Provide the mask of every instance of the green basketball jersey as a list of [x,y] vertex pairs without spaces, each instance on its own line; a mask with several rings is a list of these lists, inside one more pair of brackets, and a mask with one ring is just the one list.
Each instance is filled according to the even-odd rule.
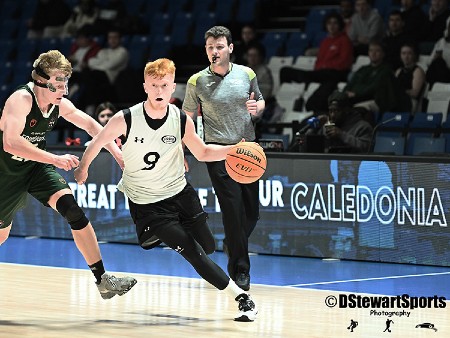
[[[53,129],[59,116],[59,106],[55,105],[51,106],[47,113],[42,113],[38,105],[36,98],[32,89],[34,85],[33,83],[29,83],[19,87],[16,90],[25,89],[32,95],[33,98],[31,110],[26,119],[26,122],[21,136],[40,149],[46,149],[45,133]],[[0,172],[12,175],[24,175],[29,173],[33,168],[36,162],[13,155],[4,151],[3,144],[3,132],[0,130],[0,143],[1,147],[0,152]]]

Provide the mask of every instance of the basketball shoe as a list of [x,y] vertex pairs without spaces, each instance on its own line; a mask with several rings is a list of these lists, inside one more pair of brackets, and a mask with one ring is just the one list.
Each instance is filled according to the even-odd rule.
[[238,305],[239,311],[238,315],[234,318],[235,321],[246,322],[250,322],[254,321],[258,312],[254,303],[249,294],[243,293],[234,299],[239,303]]
[[235,281],[236,283],[242,290],[247,291],[250,289],[250,277],[249,273],[244,272],[240,272],[236,274],[236,278]]
[[97,284],[97,287],[103,299],[109,299],[117,295],[121,296],[128,292],[137,282],[135,278],[129,277],[124,277],[120,278],[104,273],[102,276],[100,284]]

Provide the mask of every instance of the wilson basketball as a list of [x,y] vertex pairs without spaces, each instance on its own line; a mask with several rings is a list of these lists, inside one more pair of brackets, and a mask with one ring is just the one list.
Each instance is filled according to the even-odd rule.
[[226,156],[225,165],[226,170],[230,177],[237,182],[245,184],[251,183],[257,181],[264,174],[266,167],[266,156],[262,148],[258,144],[251,142],[242,142],[232,147]]

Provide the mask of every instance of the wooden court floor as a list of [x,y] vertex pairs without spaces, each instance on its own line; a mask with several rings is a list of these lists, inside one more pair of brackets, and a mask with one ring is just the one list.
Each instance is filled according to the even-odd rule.
[[[92,274],[87,270],[0,263],[0,337],[44,337],[48,338],[65,337],[254,337],[377,337],[384,335],[391,337],[450,337],[450,304],[447,300],[445,309],[427,309],[413,310],[409,317],[392,316],[391,332],[385,332],[387,315],[370,315],[370,309],[347,309],[326,307],[325,300],[329,296],[339,296],[337,292],[288,287],[252,285],[251,293],[259,309],[257,321],[250,323],[233,322],[233,317],[237,310],[236,303],[223,292],[218,291],[204,281],[197,278],[172,277],[141,274],[131,274],[139,280],[135,287],[126,295],[107,300],[101,298],[93,282]],[[437,331],[414,327],[422,322],[433,322]],[[348,328],[351,318],[359,323],[352,333]],[[119,277],[124,273],[116,273]]]

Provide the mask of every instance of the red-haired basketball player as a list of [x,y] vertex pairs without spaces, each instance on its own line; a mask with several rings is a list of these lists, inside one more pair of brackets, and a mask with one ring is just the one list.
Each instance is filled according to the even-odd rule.
[[243,291],[228,277],[224,271],[207,256],[215,250],[214,238],[206,222],[207,216],[194,189],[185,179],[183,142],[199,161],[216,161],[224,159],[231,146],[207,145],[196,134],[193,120],[177,107],[169,102],[175,89],[175,65],[171,60],[163,58],[147,63],[144,72],[144,89],[147,95],[147,100],[115,114],[102,131],[89,144],[75,172],[75,180],[82,185],[87,179],[89,166],[100,151],[102,147],[122,135],[125,140],[122,146],[123,159],[125,165],[122,179],[119,183],[119,189],[128,197],[131,217],[136,225],[137,237],[142,248],[149,249],[163,242],[183,256],[204,279],[220,290],[226,290],[238,303],[239,313],[234,319],[238,321],[254,321],[257,311],[250,295]]

